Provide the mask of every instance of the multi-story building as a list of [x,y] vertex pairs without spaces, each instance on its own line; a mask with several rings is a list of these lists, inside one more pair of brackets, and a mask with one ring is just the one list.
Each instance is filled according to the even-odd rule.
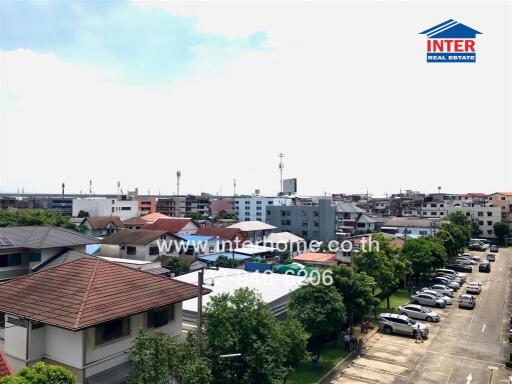
[[334,240],[336,235],[336,208],[332,203],[330,199],[320,199],[317,205],[299,206],[295,205],[291,206],[287,205],[278,206],[272,205],[267,205],[266,212],[266,222],[285,231],[290,232],[309,241],[313,240],[324,241]]
[[138,210],[140,215],[146,215],[157,211],[157,200],[155,197],[145,196],[139,196],[135,198],[138,202]]
[[185,210],[183,216],[189,216],[193,214],[197,214],[203,219],[208,219],[211,215],[211,206],[210,199],[209,195],[204,193],[198,196],[194,195],[187,195],[185,201]]
[[171,196],[173,197],[157,198],[156,211],[158,212],[171,217],[183,217],[185,210],[185,204],[186,196]]
[[500,207],[502,216],[502,221],[508,224],[510,229],[512,229],[512,192],[497,192],[488,196],[488,203],[493,206]]
[[72,212],[75,217],[79,214],[80,211],[85,211],[91,216],[118,216],[122,221],[132,217],[139,215],[139,201],[127,199],[125,195],[120,198],[78,198],[73,200],[73,207]]
[[269,197],[257,195],[244,197],[236,197],[234,202],[235,206],[235,213],[240,221],[260,221],[265,222],[267,221],[266,212],[266,207],[274,207],[289,206],[293,204],[293,199],[289,197]]
[[502,220],[502,216],[501,207],[493,206],[489,204],[464,204],[456,203],[448,207],[447,214],[454,212],[462,212],[466,214],[466,216],[472,220],[477,222],[482,233],[482,237],[489,238],[495,238],[493,227],[495,223]]
[[444,201],[438,202],[434,202],[423,202],[421,209],[421,215],[425,218],[443,218],[447,217],[447,205]]

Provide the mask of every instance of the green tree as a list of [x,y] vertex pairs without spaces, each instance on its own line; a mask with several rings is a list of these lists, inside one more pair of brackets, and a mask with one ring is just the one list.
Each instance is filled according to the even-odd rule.
[[377,306],[379,302],[372,293],[372,288],[375,284],[375,280],[364,272],[358,273],[351,268],[344,265],[340,265],[331,267],[333,275],[334,286],[342,296],[345,307],[350,320],[354,321],[360,321],[363,317]]
[[238,260],[224,256],[219,256],[217,260],[216,264],[218,267],[229,268],[237,268],[243,264],[243,260]]
[[211,378],[208,365],[206,359],[198,357],[196,346],[193,336],[190,333],[185,342],[181,343],[174,340],[167,335],[160,333],[150,334],[145,330],[140,330],[136,338],[133,342],[129,350],[129,357],[133,362],[133,366],[127,381],[130,384],[168,384],[171,377],[176,384],[208,384]]
[[285,350],[285,356],[284,365],[287,369],[285,380],[288,374],[292,372],[294,367],[306,357],[307,353],[306,349],[309,337],[309,334],[304,329],[301,323],[290,315],[286,320],[278,323],[280,330],[280,345],[282,345]]
[[178,256],[174,256],[176,257],[170,257],[169,261],[166,267],[168,269],[176,276],[191,272],[190,271],[190,263],[187,261]]
[[345,306],[343,302],[343,298],[334,286],[322,284],[317,285],[309,284],[298,289],[291,294],[289,306],[289,314],[300,322],[306,331],[310,336],[309,347],[310,351],[318,355],[320,354],[321,347],[326,338],[331,335],[338,334],[344,327],[347,319]]
[[223,211],[216,215],[214,219],[217,220],[237,220],[237,217],[235,213]]
[[200,213],[196,212],[189,212],[184,215],[185,217],[190,218],[196,221],[202,220],[205,218]]
[[506,223],[502,222],[496,222],[493,226],[494,233],[500,242],[502,244],[503,244],[506,237],[509,236],[510,232],[509,226]]
[[467,245],[471,237],[471,231],[469,226],[462,226],[457,224],[451,223],[445,223],[440,226],[440,231],[445,231],[450,234],[453,240],[453,248],[454,246],[453,254],[450,256],[455,256],[456,254],[461,252]]
[[446,250],[440,241],[435,238],[426,238],[410,239],[406,241],[401,251],[402,256],[411,262],[413,272],[415,273],[416,279],[416,284],[419,285],[419,279],[421,274],[428,274],[432,267],[441,267],[447,262],[447,254]]
[[483,233],[479,226],[477,221],[476,220],[472,220],[470,226],[471,237],[476,238],[478,238]]
[[[236,290],[233,294],[224,294],[213,296],[204,311],[206,335],[205,342],[205,355],[211,361],[212,383],[217,384],[243,383],[254,384],[272,384],[284,378],[288,371],[287,365],[297,354],[294,343],[293,353],[289,345],[283,342],[285,336],[283,329],[261,298],[254,291],[245,288]],[[240,353],[240,357],[222,358],[221,355]]]
[[84,218],[89,217],[89,213],[88,212],[84,210],[80,210],[77,216],[79,218]]
[[69,218],[58,213],[41,210],[24,210],[12,211],[0,210],[0,227],[17,226],[49,226],[60,227],[80,232],[79,228],[68,220]]
[[54,365],[48,365],[42,362],[38,362],[32,366],[22,368],[17,375],[8,377],[0,378],[0,384],[73,384],[77,383],[76,377],[68,370],[62,367]]
[[448,220],[453,224],[460,226],[468,227],[469,228],[471,224],[469,219],[465,213],[461,211],[455,211],[457,212],[453,212],[448,215]]

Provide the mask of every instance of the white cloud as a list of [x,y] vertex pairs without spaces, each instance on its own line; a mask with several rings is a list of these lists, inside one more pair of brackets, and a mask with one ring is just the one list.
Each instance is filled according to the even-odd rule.
[[[285,175],[299,177],[300,193],[345,192],[391,192],[403,187],[433,191],[439,184],[447,191],[512,189],[510,146],[510,59],[503,56],[503,48],[512,46],[506,32],[508,17],[497,5],[482,12],[481,5],[447,3],[442,6],[425,3],[373,3],[371,13],[368,3],[243,3],[182,4],[157,2],[174,14],[197,16],[200,29],[236,38],[262,30],[268,33],[268,50],[248,53],[212,72],[206,60],[202,74],[184,78],[179,83],[154,87],[131,86],[117,83],[112,74],[65,63],[52,56],[21,50],[3,53],[2,86],[5,98],[2,122],[2,184],[11,188],[22,185],[56,191],[63,180],[74,192],[84,188],[91,177],[98,191],[114,191],[117,179],[126,187],[174,192],[176,168],[183,170],[183,192],[218,191],[232,193],[232,177],[238,178],[238,191],[249,192],[258,187],[269,194],[278,190],[277,152],[286,152]],[[447,17],[456,17],[484,32],[478,39],[478,63],[474,65],[429,65],[424,63],[424,42],[417,32]],[[499,164],[503,177],[484,181],[475,175],[493,173],[493,164]],[[493,155],[487,158],[487,147]]]

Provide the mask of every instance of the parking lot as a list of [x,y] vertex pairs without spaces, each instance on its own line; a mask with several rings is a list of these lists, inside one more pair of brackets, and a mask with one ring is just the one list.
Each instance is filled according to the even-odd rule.
[[[509,300],[512,260],[512,248],[500,249],[490,273],[480,273],[477,266],[473,266],[473,272],[466,281],[477,280],[482,284],[482,291],[477,297],[476,307],[472,310],[458,308],[456,300],[460,294],[465,292],[465,284],[455,295],[454,304],[443,309],[435,309],[440,315],[441,319],[439,323],[428,323],[431,335],[422,343],[416,343],[413,337],[383,334],[379,332],[369,339],[361,356],[355,359],[350,366],[341,368],[332,383],[340,384],[351,383],[458,383],[469,384],[512,383],[512,370],[505,369],[503,362],[508,358],[509,350],[508,334],[510,313]],[[486,252],[471,252],[485,259]]]

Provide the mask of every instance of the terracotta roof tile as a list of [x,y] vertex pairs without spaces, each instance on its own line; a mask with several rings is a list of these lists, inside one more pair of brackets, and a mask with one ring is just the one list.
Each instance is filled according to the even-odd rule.
[[143,225],[147,223],[147,221],[139,217],[133,217],[123,221],[123,224],[126,225]]
[[158,212],[154,212],[143,216],[140,217],[147,222],[153,222],[161,218],[169,218],[169,216],[162,214]]
[[306,253],[308,252],[304,253],[294,257],[293,260],[296,261],[312,262],[319,263],[331,264],[336,262],[336,255],[331,253]]
[[[98,258],[83,258],[77,260],[12,280],[3,284],[0,293],[0,311],[47,324],[71,330],[81,330],[111,320],[140,313],[155,308],[197,297],[197,287],[166,277],[156,275],[114,263]],[[205,294],[211,291],[207,289],[203,290]]]

